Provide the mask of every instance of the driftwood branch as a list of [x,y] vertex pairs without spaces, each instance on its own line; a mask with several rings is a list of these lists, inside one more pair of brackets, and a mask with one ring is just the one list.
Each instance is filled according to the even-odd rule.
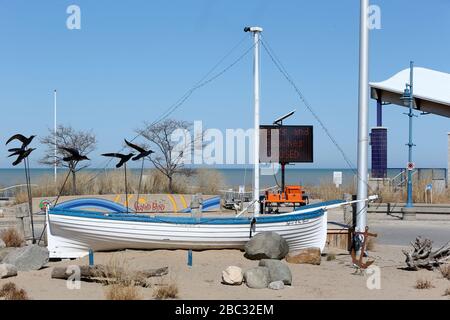
[[436,251],[432,252],[432,241],[429,239],[424,239],[421,237],[417,237],[414,242],[411,242],[411,246],[413,247],[413,251],[402,250],[406,257],[406,263],[409,269],[413,270],[417,270],[421,268],[432,270],[438,267],[450,259],[450,241],[445,245]]
[[121,268],[116,268],[112,269],[104,265],[95,265],[91,266],[87,265],[82,265],[78,266],[74,266],[54,267],[51,274],[51,278],[56,279],[73,279],[83,281],[107,283],[127,282],[136,285],[147,287],[148,285],[148,278],[162,276],[168,274],[168,267],[135,271],[127,271]]

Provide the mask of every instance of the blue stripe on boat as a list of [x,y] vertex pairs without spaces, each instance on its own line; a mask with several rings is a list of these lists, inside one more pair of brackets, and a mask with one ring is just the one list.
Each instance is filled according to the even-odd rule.
[[[144,215],[115,213],[104,213],[91,211],[75,210],[64,210],[56,208],[49,209],[49,214],[56,215],[60,215],[85,218],[100,219],[122,221],[147,222],[167,223],[178,224],[246,224],[250,223],[252,217],[210,218],[177,217],[163,216],[157,216],[153,217]],[[319,209],[319,210],[307,213],[303,213],[286,215],[260,216],[256,218],[257,223],[271,223],[304,220],[317,218],[323,216],[325,210]]]

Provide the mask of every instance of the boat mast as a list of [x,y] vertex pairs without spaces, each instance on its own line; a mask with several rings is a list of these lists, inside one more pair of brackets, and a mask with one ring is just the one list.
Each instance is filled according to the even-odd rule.
[[259,44],[260,33],[264,30],[260,27],[247,27],[243,30],[246,32],[252,32],[254,40],[254,64],[253,68],[254,80],[254,151],[253,157],[254,163],[254,177],[253,190],[254,216],[258,216],[260,214],[259,197],[259,168],[259,152],[260,154],[259,147],[260,149],[259,140],[259,131],[260,126],[259,115],[259,104],[260,100],[259,93],[260,89],[259,70],[260,65],[259,60],[259,54],[260,42]]
[[[359,103],[358,136],[358,164],[357,173],[358,177],[357,184],[357,199],[362,200],[367,198],[368,155],[368,84],[369,62],[369,41],[368,14],[369,0],[361,0],[360,3],[360,54],[359,71]],[[367,213],[366,202],[357,202],[356,231],[363,232],[367,224],[366,215]]]

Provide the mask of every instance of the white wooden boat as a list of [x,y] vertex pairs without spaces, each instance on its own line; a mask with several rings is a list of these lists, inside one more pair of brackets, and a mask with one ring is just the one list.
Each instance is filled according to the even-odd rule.
[[323,249],[326,241],[327,215],[323,208],[315,209],[307,213],[295,212],[284,214],[255,217],[253,225],[253,217],[240,217],[234,218],[212,217],[194,218],[190,217],[150,216],[139,214],[127,214],[81,210],[68,210],[55,208],[48,211],[48,247],[51,258],[75,258],[87,255],[90,249],[94,251],[105,251],[125,249],[191,249],[195,250],[231,248],[242,249],[251,236],[264,231],[275,231],[286,239],[291,250],[296,250],[308,247],[318,247]]
[[[106,251],[126,249],[191,249],[196,250],[232,248],[243,249],[246,242],[255,234],[266,231],[273,231],[285,238],[291,251],[309,247],[319,247],[322,251],[326,243],[327,225],[327,210],[354,202],[346,202],[339,200],[308,205],[297,211],[288,213],[273,215],[261,215],[257,217],[209,217],[195,218],[190,216],[155,216],[140,214],[116,212],[121,208],[116,204],[107,200],[91,199],[77,199],[78,204],[57,206],[47,210],[47,228],[48,248],[51,258],[77,258],[87,255],[90,249],[94,251]],[[99,203],[105,210],[101,212],[97,206],[96,211],[91,210],[94,202]]]

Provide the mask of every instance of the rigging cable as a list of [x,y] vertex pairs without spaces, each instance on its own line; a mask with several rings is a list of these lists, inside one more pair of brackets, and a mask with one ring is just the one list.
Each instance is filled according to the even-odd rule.
[[[209,78],[206,78],[213,73],[221,63],[229,57],[243,42],[247,38],[247,34],[223,57],[192,87],[179,99],[173,104],[158,118],[150,124],[146,126],[144,130],[147,130],[153,126],[163,121],[184,104],[195,91],[203,87],[212,82],[221,76],[232,68],[242,60],[246,56],[251,52],[255,45],[254,44],[236,58],[233,62],[217,73]],[[96,179],[101,173],[101,171],[99,171],[88,182],[89,183]],[[112,159],[111,157],[106,163],[103,168],[103,169],[107,167],[111,163]],[[142,135],[139,133],[130,141],[132,142],[140,136]],[[118,152],[122,151],[127,147],[123,146]]]
[[[287,71],[284,67],[279,59],[275,55],[265,39],[260,41],[263,47],[267,53],[274,64],[280,72],[291,85],[294,89],[298,95],[300,99],[316,120],[329,138],[336,147],[341,154],[350,169],[355,173],[359,181],[364,181],[359,175],[353,164],[347,156],[336,140],[332,135],[321,119],[313,109],[295,83],[292,79]],[[366,183],[370,191],[374,191],[370,187],[366,181]]]
[[[291,85],[296,92],[300,99],[316,120],[329,138],[336,147],[341,154],[350,169],[356,176],[359,181],[364,181],[359,175],[357,170],[354,169],[354,166],[350,159],[347,156],[336,140],[331,134],[323,122],[308,102],[305,97],[295,83],[279,59],[278,59],[265,38],[262,34],[262,39],[260,39],[262,45],[269,57],[274,64],[278,70]],[[366,207],[368,207],[368,203],[357,212],[356,212],[355,216],[359,216]],[[369,182],[365,182],[367,187],[370,192],[375,192],[368,183]]]

